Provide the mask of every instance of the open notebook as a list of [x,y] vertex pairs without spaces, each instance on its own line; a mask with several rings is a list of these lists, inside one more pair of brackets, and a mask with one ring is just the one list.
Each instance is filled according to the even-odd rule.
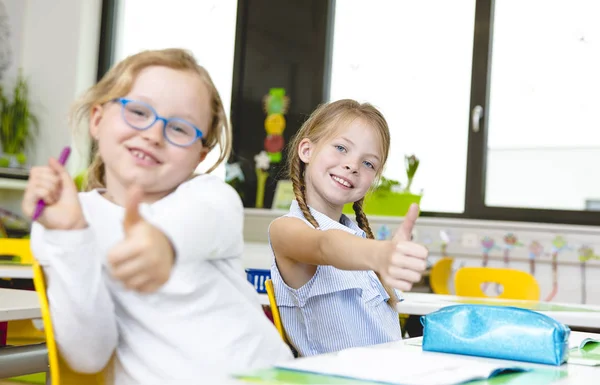
[[526,367],[512,366],[479,361],[456,356],[424,354],[420,352],[389,349],[357,348],[343,351],[333,355],[303,358],[284,363],[277,366],[280,368],[313,373],[391,384],[412,385],[453,385],[460,384],[473,380],[484,380],[505,372],[527,371]]
[[600,366],[600,335],[596,334],[579,332],[571,332],[569,340],[569,355],[568,364],[574,364],[592,366]]

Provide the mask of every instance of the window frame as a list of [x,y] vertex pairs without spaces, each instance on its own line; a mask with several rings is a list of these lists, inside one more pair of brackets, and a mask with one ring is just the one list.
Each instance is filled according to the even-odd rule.
[[[474,132],[472,119],[469,119],[468,133],[465,203],[463,213],[421,212],[422,217],[458,218],[484,220],[549,223],[579,225],[600,225],[600,212],[586,211],[487,206],[485,202],[486,184],[487,146],[487,127],[489,103],[491,64],[495,0],[476,0],[469,115],[470,117],[475,106],[481,106],[483,110],[478,132]],[[248,103],[243,96],[244,77],[249,75],[244,71],[248,45],[247,37],[248,21],[248,11],[252,0],[238,0],[235,51],[230,115],[234,131],[233,152],[238,154],[245,144],[243,140],[236,140],[236,132],[243,130],[240,113],[243,104]],[[98,64],[98,80],[112,67],[115,46],[118,0],[102,0],[102,8]],[[326,101],[329,93],[335,0],[327,0],[326,28],[317,29],[324,48],[325,56],[322,61],[314,64],[320,67],[323,78],[321,83],[311,85],[320,88],[321,102]],[[312,7],[311,2],[299,2],[296,6]],[[267,189],[275,189],[275,185],[267,185]],[[274,56],[272,60],[286,60]],[[312,111],[305,111],[307,116]],[[272,85],[266,84],[267,89]]]

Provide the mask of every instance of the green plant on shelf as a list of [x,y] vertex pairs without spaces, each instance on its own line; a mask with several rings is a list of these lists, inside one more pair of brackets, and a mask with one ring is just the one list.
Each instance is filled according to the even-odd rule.
[[407,182],[403,189],[401,182],[391,179],[382,176],[377,187],[374,190],[375,193],[402,193],[411,194],[411,187],[420,162],[420,161],[414,154],[409,156],[405,156],[405,169],[407,177]]
[[0,167],[17,167],[25,165],[27,160],[25,153],[26,149],[31,145],[37,136],[39,125],[38,119],[31,110],[29,96],[29,85],[20,70],[10,96],[5,93],[1,84],[0,87],[0,143],[2,151],[0,158]]

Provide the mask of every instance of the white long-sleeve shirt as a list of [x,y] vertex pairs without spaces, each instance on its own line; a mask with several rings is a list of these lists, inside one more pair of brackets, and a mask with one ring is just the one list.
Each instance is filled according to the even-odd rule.
[[102,197],[98,190],[78,194],[89,227],[82,230],[48,230],[34,222],[31,239],[33,253],[44,269],[55,335],[61,354],[75,371],[94,372],[101,370],[115,351],[114,383],[118,385],[143,384],[180,384],[228,375],[234,372],[272,365],[277,362],[292,358],[290,351],[262,311],[256,291],[246,280],[241,262],[243,247],[243,207],[235,190],[214,176],[202,175],[184,183],[174,192],[157,202],[140,206],[140,212],[145,219],[162,230],[171,241],[176,251],[176,260],[169,281],[155,293],[143,294],[125,289],[121,282],[111,277],[107,264],[107,254],[111,247],[124,238],[123,225],[124,209]]

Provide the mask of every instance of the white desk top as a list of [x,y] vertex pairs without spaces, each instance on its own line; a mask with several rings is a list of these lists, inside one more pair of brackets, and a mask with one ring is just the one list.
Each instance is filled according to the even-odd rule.
[[0,289],[0,322],[11,321],[15,320],[40,318],[41,314],[39,302],[37,294],[35,291],[8,289]]
[[15,265],[5,264],[0,266],[0,278],[26,279],[33,279],[33,271],[31,265]]
[[[368,370],[369,366],[373,366],[372,361],[381,358],[382,350],[390,350],[390,358],[395,358],[394,352],[404,352],[416,357],[426,357],[424,361],[430,360],[436,362],[444,357],[485,363],[524,367],[545,369],[548,373],[543,377],[549,377],[540,383],[550,383],[554,385],[580,385],[593,383],[592,378],[597,378],[600,374],[600,367],[595,367],[571,364],[564,364],[560,366],[545,365],[521,362],[491,359],[480,357],[447,354],[423,351],[420,346],[411,345],[409,339],[400,341],[367,347],[364,355],[364,369]],[[325,367],[330,371],[332,366],[333,370],[342,373],[352,373],[357,360],[345,360],[339,355],[334,353],[324,355],[300,358],[290,366],[299,366],[307,372],[318,372]],[[401,370],[402,362],[398,362],[397,369],[392,365],[389,370]],[[369,359],[368,351],[373,351],[373,358]],[[353,365],[346,370],[342,367],[347,364]],[[520,382],[515,378],[515,383]]]
[[438,310],[444,307],[458,304],[471,303],[494,305],[514,306],[534,310],[547,315],[569,326],[576,327],[600,328],[600,307],[589,305],[556,303],[552,302],[534,301],[503,300],[488,298],[485,299],[421,293],[410,293],[404,293],[405,300],[397,305],[398,312],[402,314],[419,315],[425,315]]

